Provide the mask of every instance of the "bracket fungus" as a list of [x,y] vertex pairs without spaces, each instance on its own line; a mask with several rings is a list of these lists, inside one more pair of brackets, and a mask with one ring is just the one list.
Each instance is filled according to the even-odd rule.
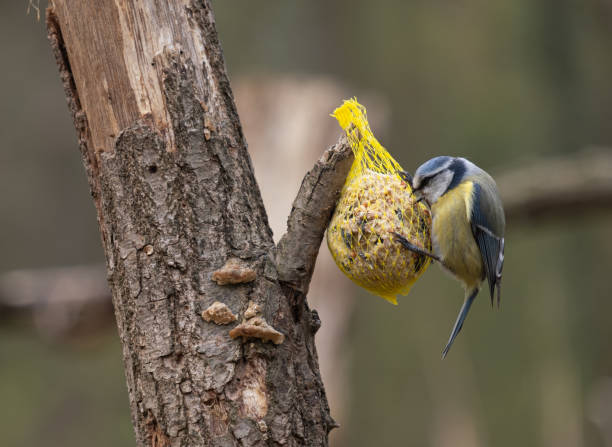
[[237,320],[237,317],[232,312],[227,305],[216,300],[213,304],[203,311],[201,315],[204,320],[208,322],[214,322],[215,324],[222,325],[228,324]]
[[252,282],[256,277],[256,272],[244,261],[238,258],[229,258],[224,265],[224,266],[212,273],[212,280],[216,282],[219,285],[235,284]]
[[270,341],[277,345],[283,343],[285,336],[268,324],[266,320],[262,317],[257,315],[260,311],[260,307],[251,300],[245,313],[245,320],[240,324],[231,330],[229,332],[230,337],[234,339],[239,337],[248,338],[258,338],[264,341]]

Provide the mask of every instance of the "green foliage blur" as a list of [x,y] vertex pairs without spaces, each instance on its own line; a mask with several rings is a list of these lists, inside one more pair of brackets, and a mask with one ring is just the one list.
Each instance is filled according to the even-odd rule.
[[[419,1],[380,0],[290,1],[215,0],[213,6],[230,77],[256,74],[262,76],[284,73],[328,76],[357,90],[374,91],[389,103],[391,114],[387,132],[379,139],[409,171],[434,155],[465,155],[493,174],[531,159],[570,153],[591,145],[612,147],[612,4],[609,0]],[[612,304],[608,274],[612,269],[612,214],[581,216],[568,210],[566,219],[508,225],[501,311],[493,310],[482,292],[446,361],[439,357],[464,295],[458,284],[433,265],[397,308],[350,285],[357,301],[345,347],[351,354],[348,412],[333,439],[336,446],[538,446],[597,447],[612,446],[612,403],[601,404],[601,394],[612,378]],[[0,72],[0,216],[0,270],[103,261],[96,220],[71,121],[42,20],[26,15],[27,0],[0,2],[0,46],[3,62]],[[129,446],[134,444],[119,345],[114,327],[83,340],[60,343],[40,339],[28,321],[0,316],[0,444],[9,447]]]

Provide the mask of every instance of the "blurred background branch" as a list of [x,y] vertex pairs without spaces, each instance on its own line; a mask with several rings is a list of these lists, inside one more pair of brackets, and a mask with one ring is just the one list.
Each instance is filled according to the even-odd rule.
[[499,172],[496,179],[501,192],[507,217],[511,225],[526,219],[545,218],[554,218],[567,219],[605,211],[612,212],[612,150],[608,148],[588,148],[577,152],[534,160],[520,167]]
[[0,309],[4,313],[19,315],[25,313],[30,314],[37,329],[45,336],[53,338],[76,334],[91,332],[109,327],[114,324],[113,312],[110,292],[106,277],[106,268],[102,265],[97,264],[88,266],[82,265],[78,266],[15,270],[0,274]]

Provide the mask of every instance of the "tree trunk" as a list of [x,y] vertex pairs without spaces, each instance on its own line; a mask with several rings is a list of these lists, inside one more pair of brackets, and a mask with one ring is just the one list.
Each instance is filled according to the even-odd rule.
[[309,310],[305,298],[321,240],[352,159],[351,152],[344,141],[329,150],[305,178],[289,219],[289,231],[275,248],[229,86],[209,0],[102,0],[95,2],[50,0],[47,16],[48,29],[73,117],[98,216],[123,355],[133,420],[138,446],[327,445],[327,434],[333,426],[319,372],[313,336],[320,323],[315,312]]

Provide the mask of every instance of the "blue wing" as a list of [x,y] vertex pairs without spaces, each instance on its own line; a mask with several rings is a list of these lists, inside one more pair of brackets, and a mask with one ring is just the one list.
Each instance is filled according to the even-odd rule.
[[[503,236],[505,224],[502,208],[496,191],[485,191],[480,184],[474,182],[473,197],[473,202],[471,218],[471,224],[472,232],[479,248],[482,258],[484,269],[484,275],[488,281],[491,299],[492,304],[495,293],[495,289],[497,289],[497,301],[499,306],[500,300],[500,292],[502,273],[504,258],[504,240]],[[499,210],[502,210],[499,216]]]

